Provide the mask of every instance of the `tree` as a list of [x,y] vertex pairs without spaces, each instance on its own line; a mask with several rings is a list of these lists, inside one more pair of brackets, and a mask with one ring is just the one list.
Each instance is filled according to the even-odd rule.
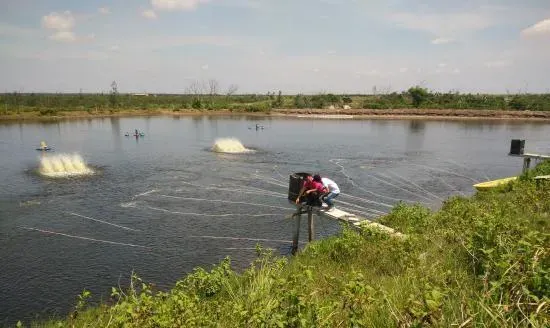
[[277,97],[274,103],[275,106],[273,107],[278,107],[278,108],[282,107],[283,104],[282,91],[279,90],[278,93]]
[[235,84],[231,84],[227,89],[226,94],[227,96],[231,96],[235,94],[237,91],[239,87]]
[[186,94],[191,95],[198,96],[203,94],[204,92],[204,85],[200,82],[198,80],[194,80],[186,89],[185,92]]
[[109,97],[109,101],[112,107],[116,107],[118,103],[118,89],[117,82],[113,80],[111,84],[111,89]]
[[209,91],[210,96],[213,96],[218,94],[219,90],[219,85],[218,81],[214,79],[211,79],[208,81]]
[[202,108],[202,96],[204,92],[205,88],[204,83],[198,82],[200,81],[195,80],[188,86],[186,90],[186,94],[194,96],[192,98],[192,107],[196,109]]
[[418,108],[422,103],[426,101],[429,95],[429,94],[428,90],[419,86],[415,86],[408,89],[408,94],[412,97],[413,105],[414,107]]

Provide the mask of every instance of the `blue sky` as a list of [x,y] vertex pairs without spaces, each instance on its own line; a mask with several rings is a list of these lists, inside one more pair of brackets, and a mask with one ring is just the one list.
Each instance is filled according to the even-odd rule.
[[370,93],[375,86],[378,92],[400,91],[418,84],[433,90],[446,91],[503,93],[508,92],[550,92],[550,0],[468,0],[459,1],[439,0],[270,0],[106,0],[102,1],[54,0],[0,0],[0,72],[0,92],[95,92],[108,91],[113,80],[117,81],[120,92],[143,92],[182,93],[191,85],[216,79],[222,92],[232,85],[239,85],[238,93],[280,91],[284,93]]

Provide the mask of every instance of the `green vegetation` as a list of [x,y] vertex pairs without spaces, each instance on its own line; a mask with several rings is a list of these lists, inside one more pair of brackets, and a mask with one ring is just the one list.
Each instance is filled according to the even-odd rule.
[[437,213],[420,206],[397,205],[381,222],[407,234],[407,239],[392,238],[378,231],[365,228],[358,232],[346,227],[340,235],[310,244],[293,259],[274,257],[269,251],[258,249],[258,259],[243,273],[233,272],[228,258],[208,272],[200,267],[176,283],[172,290],[166,292],[156,291],[134,274],[128,291],[112,288],[112,303],[85,309],[84,301],[90,295],[85,291],[79,298],[73,314],[64,321],[41,324],[36,326],[115,327],[511,327],[549,327],[550,321],[550,183],[536,185],[531,178],[539,174],[550,174],[550,161],[542,163],[516,181],[493,191],[478,193],[470,198],[455,197],[446,201]]
[[412,87],[408,91],[367,95],[340,95],[330,94],[302,95],[283,95],[281,91],[264,94],[235,95],[236,86],[232,86],[224,96],[218,93],[217,81],[210,81],[209,89],[204,85],[193,85],[183,94],[119,94],[117,82],[113,80],[110,92],[106,94],[46,94],[10,93],[0,94],[0,114],[5,116],[17,114],[34,113],[41,116],[63,115],[72,112],[86,112],[90,114],[103,114],[127,111],[189,111],[216,111],[225,110],[233,112],[267,112],[277,108],[295,108],[299,109],[312,108],[319,109],[332,107],[341,108],[348,106],[355,109],[404,109],[408,108],[437,109],[520,110],[541,111],[550,111],[550,94],[530,94],[500,95],[445,93],[433,92],[418,86]]

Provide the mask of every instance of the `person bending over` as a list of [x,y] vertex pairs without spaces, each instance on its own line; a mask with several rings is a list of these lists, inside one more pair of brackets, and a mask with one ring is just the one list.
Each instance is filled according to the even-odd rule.
[[340,193],[340,190],[338,186],[334,181],[330,179],[325,177],[321,178],[319,175],[315,175],[313,178],[314,181],[322,184],[324,188],[324,195],[322,196],[322,200],[328,205],[327,210],[332,210],[330,209],[334,208],[334,204],[333,199],[337,197]]
[[315,181],[311,175],[307,175],[301,189],[295,202],[299,204],[302,196],[306,196],[306,205],[315,205],[320,206],[319,196],[323,194],[323,186],[321,182]]

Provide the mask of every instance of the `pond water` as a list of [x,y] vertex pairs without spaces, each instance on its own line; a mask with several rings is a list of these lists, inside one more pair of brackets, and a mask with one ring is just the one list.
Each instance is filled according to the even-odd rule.
[[[95,301],[108,300],[112,286],[125,285],[132,271],[161,288],[170,288],[175,281],[199,265],[208,268],[230,255],[235,269],[243,270],[254,258],[256,244],[271,248],[280,255],[289,255],[294,223],[285,217],[294,210],[287,200],[289,174],[296,172],[320,173],[337,181],[343,194],[337,199],[336,206],[373,219],[389,211],[396,202],[419,202],[436,210],[448,196],[472,194],[474,182],[516,175],[521,171],[522,160],[507,156],[511,139],[526,139],[526,149],[531,152],[550,153],[550,124],[500,121],[335,120],[232,116],[157,117],[109,118],[33,123],[0,123],[0,257],[2,261],[0,273],[0,324],[12,324],[17,321],[66,315],[83,289],[91,290]],[[250,150],[243,153],[223,153],[211,151],[219,138],[234,137]],[[322,219],[316,222],[317,238],[336,234],[340,228],[338,223]],[[74,176],[47,174],[65,170],[78,172],[83,164],[94,173]],[[49,152],[35,151],[43,139],[53,150]],[[134,138],[135,129],[144,134]]]

